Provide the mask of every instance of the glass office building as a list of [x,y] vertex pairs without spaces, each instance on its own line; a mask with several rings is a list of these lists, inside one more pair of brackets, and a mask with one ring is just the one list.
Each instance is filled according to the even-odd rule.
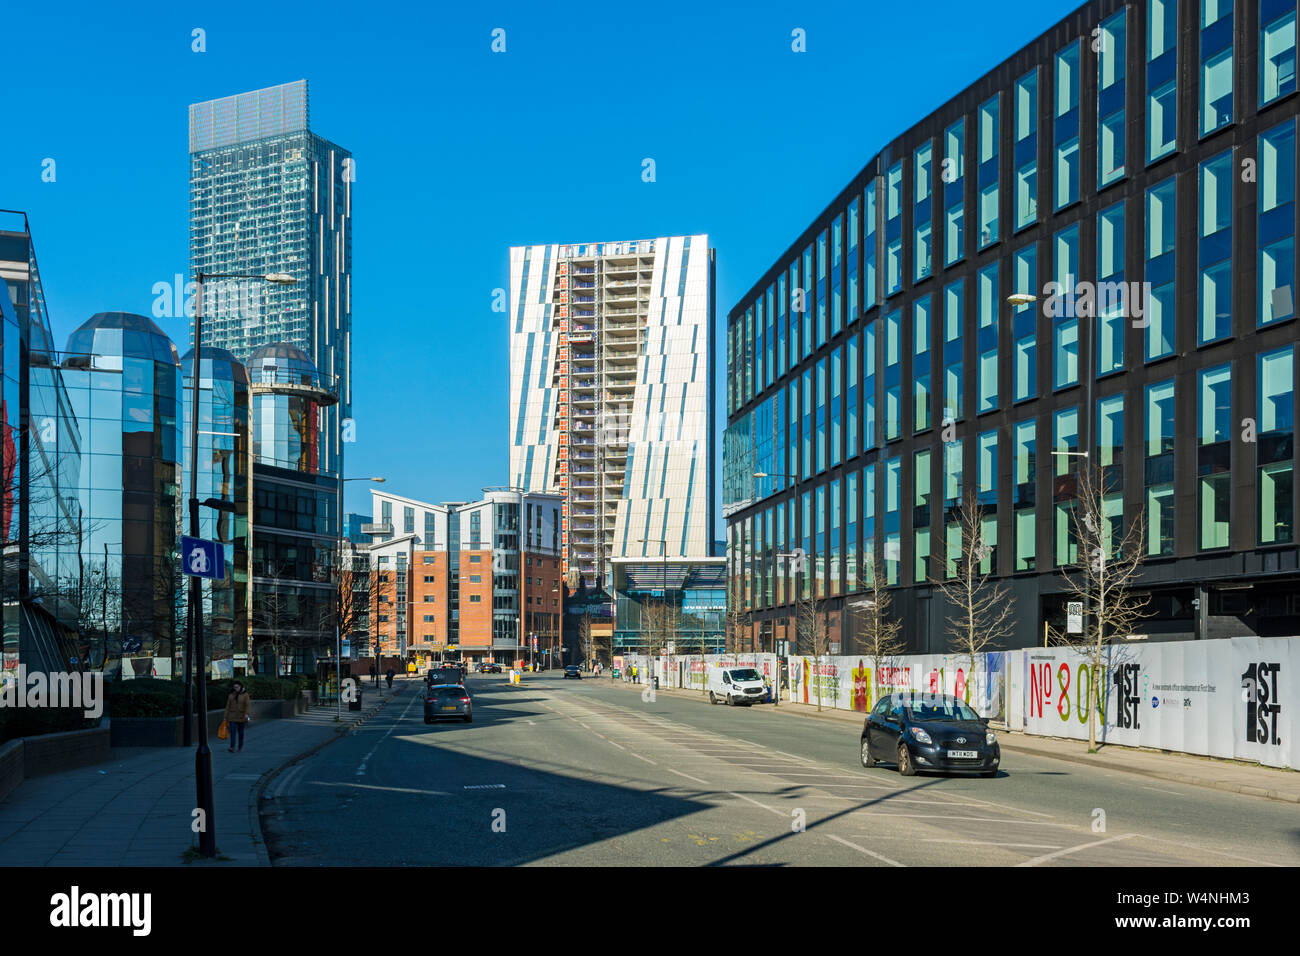
[[308,83],[300,81],[191,105],[189,111],[191,270],[196,273],[290,274],[298,281],[291,287],[246,280],[214,280],[205,285],[204,344],[225,348],[246,364],[257,348],[280,341],[294,346],[308,355],[337,402],[323,409],[319,423],[321,468],[337,474],[341,455],[340,420],[351,415],[351,240],[352,156],[347,150],[315,134],[310,128]]
[[27,217],[21,212],[0,211],[0,272],[6,287],[0,295],[0,354],[4,360],[0,392],[0,539],[3,543],[3,561],[0,565],[0,591],[3,595],[2,679],[14,678],[20,662],[30,670],[60,671],[96,663],[92,656],[103,640],[91,644],[78,558],[78,535],[84,529],[77,489],[81,449],[81,434],[54,348],[40,275]]
[[613,563],[615,598],[615,623],[612,646],[614,654],[645,653],[651,645],[663,648],[671,644],[677,654],[723,653],[726,641],[726,601],[725,558],[713,559],[670,559],[665,562],[617,559]]
[[336,610],[335,567],[339,550],[338,478],[324,471],[320,423],[325,412],[338,402],[309,357],[294,345],[274,342],[254,350],[247,364],[252,400],[253,511],[251,628],[254,664],[259,673],[275,673],[277,659],[283,674],[315,674],[317,658],[329,656],[333,649]]
[[914,651],[942,651],[945,615],[930,580],[952,571],[952,508],[972,488],[986,510],[987,567],[1009,586],[1017,603],[1015,647],[1041,644],[1045,625],[1064,626],[1062,572],[1079,560],[1071,529],[1077,460],[1051,452],[1084,451],[1108,469],[1105,514],[1116,523],[1147,515],[1143,588],[1151,592],[1151,615],[1136,627],[1146,639],[1179,639],[1300,633],[1300,566],[1295,519],[1296,299],[1296,2],[1095,0],[1074,12],[884,146],[775,262],[729,314],[724,494],[731,601],[754,614],[755,633],[790,636],[795,584],[781,555],[799,547],[810,555],[802,593],[826,601],[846,652],[852,652],[857,621],[846,605],[865,588],[868,568],[878,563]]
[[177,560],[180,462],[179,431],[180,361],[173,343],[151,319],[134,313],[108,312],[94,315],[69,336],[61,372],[82,434],[78,487],[81,553],[88,575],[99,571],[102,580],[103,630],[110,635],[106,666],[113,668],[118,657],[138,675],[171,675],[183,627],[185,594]]
[[[206,658],[214,675],[229,676],[235,668],[248,668],[248,593],[250,578],[250,528],[251,468],[250,391],[247,371],[228,350],[203,346],[199,380],[199,464],[196,495],[200,502],[216,499],[229,505],[232,511],[205,506],[199,508],[199,537],[222,542],[226,572],[225,580],[201,581]],[[192,349],[181,359],[183,382],[183,478],[180,495],[186,506],[177,510],[182,533],[189,534],[188,496],[190,492],[192,399],[194,354]]]

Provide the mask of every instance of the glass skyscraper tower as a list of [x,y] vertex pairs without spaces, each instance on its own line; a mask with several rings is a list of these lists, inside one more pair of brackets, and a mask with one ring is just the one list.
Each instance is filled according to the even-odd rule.
[[296,277],[296,285],[282,286],[253,282],[210,282],[205,286],[204,345],[225,348],[245,364],[256,349],[274,343],[292,344],[308,355],[340,403],[323,410],[320,426],[323,471],[336,474],[341,450],[340,421],[351,416],[351,185],[354,180],[351,153],[310,131],[308,81],[300,81],[191,105],[189,109],[190,190],[190,259],[193,272],[262,274],[281,271]]

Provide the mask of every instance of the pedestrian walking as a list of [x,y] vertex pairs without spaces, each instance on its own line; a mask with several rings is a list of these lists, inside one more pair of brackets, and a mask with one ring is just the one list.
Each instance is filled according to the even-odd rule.
[[390,666],[385,675],[388,688],[391,690],[395,674],[394,669]]
[[223,719],[227,722],[229,734],[229,752],[234,753],[243,749],[245,734],[245,725],[251,718],[251,698],[240,681],[235,681],[228,696]]

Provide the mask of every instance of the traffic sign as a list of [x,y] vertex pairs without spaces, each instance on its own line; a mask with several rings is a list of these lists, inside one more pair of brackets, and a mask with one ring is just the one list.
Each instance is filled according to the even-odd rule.
[[1067,633],[1072,634],[1081,634],[1083,629],[1083,607],[1082,602],[1067,602]]
[[182,536],[181,551],[182,567],[185,574],[209,579],[220,580],[225,578],[224,559],[224,550],[219,542],[186,536]]

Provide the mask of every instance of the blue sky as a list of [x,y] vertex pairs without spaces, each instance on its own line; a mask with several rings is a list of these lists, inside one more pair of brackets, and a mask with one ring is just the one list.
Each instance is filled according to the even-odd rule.
[[[491,310],[493,289],[507,286],[507,248],[524,243],[600,241],[707,232],[717,252],[717,314],[723,343],[725,314],[879,147],[1075,8],[1075,0],[1006,0],[996,3],[614,3],[428,5],[342,2],[232,2],[191,12],[173,1],[113,6],[76,0],[55,5],[13,4],[4,16],[7,124],[0,156],[0,206],[29,212],[57,342],[98,310],[152,311],[152,285],[187,271],[187,104],[306,77],[310,84],[313,128],[354,153],[354,389],[358,438],[348,471],[383,474],[394,492],[430,500],[466,500],[507,479],[508,356],[505,317]],[[369,510],[363,482],[348,487],[348,510]],[[183,319],[159,320],[178,345],[189,334]],[[793,29],[806,30],[807,53],[791,52]],[[493,28],[506,30],[506,53],[491,52]],[[206,30],[206,53],[191,51],[194,28]],[[656,183],[640,179],[645,157],[656,160]],[[41,182],[44,159],[56,160],[56,182]]]

